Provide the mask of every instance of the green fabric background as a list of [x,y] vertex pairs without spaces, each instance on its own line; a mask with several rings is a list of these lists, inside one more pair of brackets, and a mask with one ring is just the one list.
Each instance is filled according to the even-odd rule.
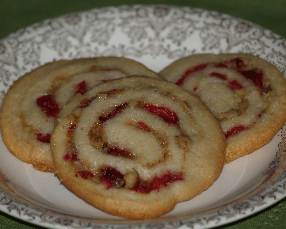
[[[168,0],[80,0],[0,0],[0,39],[5,37],[9,34],[14,32],[21,28],[46,19],[56,17],[71,12],[88,10],[93,8],[109,6],[114,6],[126,4],[162,4],[186,6],[203,8],[209,10],[213,10],[231,15],[235,17],[239,17],[260,25],[271,30],[277,34],[286,37],[286,0],[241,0],[237,1],[231,0],[175,0],[177,1]],[[264,229],[273,228],[278,229],[286,228],[286,200],[281,201],[270,207],[258,213],[236,222],[217,228],[220,229],[238,229],[242,228],[251,229]],[[22,221],[0,212],[0,229],[12,228],[18,229],[43,228]]]

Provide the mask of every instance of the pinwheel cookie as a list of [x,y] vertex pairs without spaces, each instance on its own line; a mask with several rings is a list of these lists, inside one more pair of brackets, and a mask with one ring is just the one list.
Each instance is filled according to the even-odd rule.
[[228,162],[252,152],[269,142],[283,125],[286,119],[286,82],[281,72],[271,64],[264,60],[250,54],[241,54],[222,54],[218,55],[204,54],[200,54],[194,55],[177,60],[165,68],[160,73],[165,79],[178,85],[200,98],[215,115],[219,121],[227,139],[226,160]]
[[76,93],[82,94],[91,87],[101,82],[134,74],[141,75],[146,75],[152,77],[159,78],[158,75],[141,64],[135,61],[129,59],[116,57],[102,57],[96,58],[58,61],[44,65],[23,76],[12,85],[4,98],[1,109],[0,118],[1,131],[4,142],[9,150],[22,161],[32,164],[37,170],[53,172],[53,163],[50,150],[50,139],[54,126],[54,120],[60,110],[68,99]]
[[136,219],[144,219],[157,217],[171,211],[178,202],[189,200],[208,188],[219,176],[223,168],[225,155],[225,138],[218,121],[201,101],[176,85],[169,82],[147,77],[132,76],[132,77],[113,80],[96,86],[83,95],[78,94],[68,101],[58,116],[56,125],[51,140],[52,153],[55,165],[55,173],[63,184],[69,189],[88,203],[108,213],[124,217]]

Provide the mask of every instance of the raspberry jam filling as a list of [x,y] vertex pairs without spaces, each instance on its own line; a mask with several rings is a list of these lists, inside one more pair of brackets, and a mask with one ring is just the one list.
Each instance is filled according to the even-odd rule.
[[251,81],[255,84],[255,86],[259,87],[263,87],[263,73],[258,69],[244,70],[242,69],[244,65],[244,64],[243,60],[239,59],[240,58],[236,58],[229,61],[227,61],[223,62],[227,64],[230,63],[235,63],[235,68],[237,72],[238,72]]
[[100,172],[101,174],[99,178],[101,182],[105,184],[107,187],[107,189],[109,189],[113,187],[123,187],[124,183],[124,175],[120,172],[114,168],[110,167],[109,167],[102,169]]
[[178,124],[179,120],[179,119],[176,113],[170,109],[165,107],[161,107],[153,105],[152,105],[147,104],[143,106],[143,110],[144,109],[153,114],[158,116],[163,119],[163,120],[169,124]]
[[76,93],[84,94],[87,90],[87,86],[85,81],[83,81],[77,85],[76,89]]
[[202,64],[200,65],[199,65],[187,70],[184,74],[181,79],[178,80],[176,84],[178,85],[182,85],[184,82],[185,78],[186,78],[192,73],[200,71],[206,68],[207,66],[207,64]]
[[71,131],[75,130],[77,124],[73,124],[69,127],[68,132],[68,133],[73,132]]
[[40,133],[36,133],[36,136],[37,140],[43,143],[50,143],[51,134],[50,136],[50,134],[46,134],[44,135]]
[[94,174],[88,171],[77,171],[76,175],[74,176],[79,177],[80,177],[84,179],[92,178],[94,175]]
[[[164,120],[166,122],[170,124],[177,124],[179,121],[177,114],[169,108],[156,106],[155,105],[145,104],[142,108],[153,114],[158,116]],[[105,115],[99,116],[99,120],[101,124],[111,118],[115,117],[117,114],[121,113],[124,109],[128,107],[128,103],[123,103],[116,107],[116,108]],[[139,125],[142,129],[146,128],[146,130],[150,128],[145,124],[139,123]]]
[[233,80],[229,82],[229,87],[233,90],[242,89],[243,87],[237,80]]
[[225,133],[225,137],[227,138],[242,131],[246,129],[246,127],[241,125],[241,126],[234,127],[229,130]]
[[[258,69],[244,70],[243,68],[244,64],[243,60],[239,59],[240,58],[236,58],[234,59],[225,61],[221,63],[215,64],[215,67],[220,68],[227,68],[236,70],[239,73],[251,81],[258,87],[263,87],[263,73]],[[213,66],[213,62],[209,64],[203,64],[193,67],[192,68],[187,70],[184,74],[176,83],[178,85],[182,85],[184,80],[192,73],[200,71],[208,67],[209,66]],[[214,76],[220,78],[227,81],[227,77],[225,75],[218,73],[214,72],[210,74],[210,76]],[[232,85],[232,83],[230,83],[230,88]],[[240,87],[242,88],[241,84]]]
[[225,65],[226,65],[227,68],[233,68],[237,70],[238,70],[243,67],[244,63],[243,60],[242,60],[239,58],[234,58],[234,59],[223,61],[225,62],[219,63]]
[[122,112],[126,107],[127,109],[128,103],[123,103],[125,104],[122,104],[118,106],[113,110],[108,113],[108,114],[101,116],[99,116],[99,121],[102,123]]
[[144,130],[146,131],[150,131],[150,129],[148,125],[143,122],[138,122],[139,127]]
[[259,87],[263,87],[263,83],[262,81],[263,77],[263,73],[261,72],[257,72],[257,70],[255,69],[251,70],[246,70],[248,71],[239,70],[237,71],[246,77],[246,78],[252,81],[255,85],[255,86]]
[[71,151],[73,152],[67,152],[64,156],[64,160],[79,161],[79,159],[77,155],[77,152],[75,151]]
[[115,146],[111,147],[109,146],[107,150],[107,153],[110,155],[117,156],[128,157],[132,157],[132,154],[126,150],[124,149],[119,149],[119,148]]
[[37,104],[45,114],[48,117],[56,117],[59,111],[58,104],[55,100],[53,96],[51,95],[45,95],[38,98],[37,99]]
[[[156,176],[150,181],[149,182],[144,180],[143,181],[139,180],[137,182],[136,186],[129,189],[131,190],[142,193],[149,193],[154,190],[159,191],[161,188],[166,187],[170,184],[177,181],[181,181],[185,179],[181,173],[176,173],[168,172],[166,173],[160,177]],[[109,189],[115,187],[119,188],[120,187],[124,187],[125,183],[124,179],[124,175],[116,169],[111,167],[108,167],[101,170],[100,173],[101,174],[99,178],[101,182],[105,184],[107,189]]]
[[166,173],[160,177],[156,176],[150,181],[152,182],[145,181],[139,182],[138,186],[137,186],[131,189],[137,192],[144,193],[149,193],[154,190],[159,191],[161,188],[166,187],[171,183],[184,180],[184,178],[182,174],[180,173],[176,173],[168,172]]

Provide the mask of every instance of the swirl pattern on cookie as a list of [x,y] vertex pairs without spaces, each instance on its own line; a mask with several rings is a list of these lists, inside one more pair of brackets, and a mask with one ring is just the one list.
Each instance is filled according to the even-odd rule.
[[24,162],[32,164],[35,169],[47,172],[53,172],[53,163],[50,150],[50,139],[54,126],[54,121],[57,115],[67,100],[75,94],[82,94],[92,87],[102,82],[135,74],[138,75],[146,75],[151,77],[160,78],[157,74],[147,68],[143,65],[130,59],[115,57],[101,57],[97,58],[92,58],[56,61],[42,66],[23,76],[14,83],[6,94],[1,107],[0,119],[1,131],[4,142],[11,153]]
[[200,98],[215,115],[219,121],[227,139],[227,144],[226,161],[229,162],[237,158],[250,153],[268,143],[283,125],[286,119],[286,82],[281,72],[271,64],[264,60],[249,54],[244,54],[222,54],[218,55],[206,54],[200,54],[194,55],[180,59],[172,63],[160,72],[163,78],[180,86]]
[[169,82],[147,77],[134,76],[132,77],[113,80],[96,86],[83,95],[77,94],[69,100],[59,114],[51,140],[52,153],[55,165],[55,173],[66,187],[88,203],[108,213],[119,216],[136,219],[144,219],[157,217],[171,211],[178,202],[189,200],[208,188],[219,176],[223,168],[225,155],[225,138],[218,121],[201,101],[176,85]]

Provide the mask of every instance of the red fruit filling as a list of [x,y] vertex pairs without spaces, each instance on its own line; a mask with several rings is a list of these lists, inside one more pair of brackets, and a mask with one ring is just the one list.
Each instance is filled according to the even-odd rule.
[[139,125],[141,129],[145,130],[146,131],[150,131],[150,129],[148,125],[143,122],[138,122]]
[[72,132],[76,127],[77,124],[73,124],[69,127],[68,132]]
[[[143,181],[140,183],[138,180],[138,184],[136,187],[129,189],[131,190],[142,193],[149,193],[154,190],[155,190],[159,191],[162,187],[166,187],[171,183],[184,180],[183,174],[179,173],[174,173],[168,172],[166,173],[160,177],[156,176],[153,178],[151,182]],[[106,185],[108,190],[109,189],[113,187],[123,187],[124,185],[124,175],[116,169],[111,167],[108,167],[101,170],[101,176],[99,177],[100,181]]]
[[[220,68],[232,68],[254,83],[257,87],[263,87],[263,73],[258,71],[258,69],[244,70],[242,69],[244,66],[243,60],[239,59],[240,58],[236,58],[234,59],[228,60],[221,63],[216,64],[215,67]],[[182,85],[185,78],[189,76],[192,73],[205,69],[209,65],[207,64],[202,64],[187,70],[182,77],[178,80],[176,84],[178,85]],[[242,87],[235,79],[235,82],[231,81],[229,85],[232,89],[233,90],[242,88]],[[223,79],[223,80],[227,80],[226,76],[220,73],[215,72],[211,72],[210,76],[214,76]]]
[[84,179],[92,178],[94,175],[92,172],[86,171],[77,171],[77,172],[75,176],[79,178],[80,177]]
[[142,184],[141,184],[136,187],[131,189],[137,192],[144,193],[149,193],[154,190],[155,190],[159,191],[162,187],[166,187],[167,186],[171,183],[184,180],[184,178],[182,174],[180,173],[175,173],[167,172],[167,173],[161,176],[162,177],[155,176],[149,184],[147,181],[143,181]]
[[259,87],[263,87],[263,81],[262,83],[263,73],[255,71],[256,70],[249,70],[245,71],[239,70],[238,72],[245,76],[248,79],[252,81],[255,85],[255,86]]
[[57,116],[58,112],[59,112],[58,103],[55,101],[53,96],[51,95],[45,95],[38,98],[37,99],[37,104],[46,115],[48,117],[53,117]]
[[242,89],[243,87],[237,80],[233,80],[229,82],[229,87],[233,90]]
[[102,123],[106,121],[111,118],[112,118],[123,111],[128,105],[128,103],[123,103],[125,104],[122,104],[118,106],[113,110],[106,115],[104,116],[99,116],[99,121]]
[[87,90],[86,82],[84,81],[83,81],[77,85],[76,89],[76,93],[84,94]]
[[244,64],[243,60],[239,59],[240,58],[236,58],[230,61],[237,63],[236,64],[236,68],[237,70],[242,68],[244,65]]
[[207,64],[202,64],[200,65],[199,65],[187,70],[184,74],[181,79],[180,79],[175,83],[178,85],[182,85],[184,80],[189,76],[189,74],[199,71],[200,71],[206,68],[207,66]]
[[64,160],[65,160],[79,161],[79,160],[77,156],[77,152],[73,151],[74,152],[70,152],[66,153],[65,157],[64,155]]
[[242,131],[246,129],[246,127],[244,126],[236,126],[238,127],[234,127],[225,133],[225,137],[227,138],[233,135]]
[[116,147],[109,147],[107,151],[108,154],[115,156],[131,157],[132,155],[131,153],[124,149],[120,149]]
[[240,58],[235,58],[235,59],[228,61],[224,62],[227,63],[235,63],[235,67],[237,71],[238,72],[244,76],[248,79],[252,81],[255,85],[259,87],[263,87],[263,81],[262,83],[263,74],[262,72],[258,72],[258,69],[244,70],[240,69],[244,66],[243,60],[239,59]]
[[107,185],[107,189],[109,189],[113,187],[113,186],[118,187],[122,187],[124,184],[124,175],[116,169],[111,167],[108,167],[101,170],[101,176],[99,177],[100,181]]
[[244,66],[244,65],[243,61],[239,58],[234,58],[236,59],[227,60],[222,63],[223,64],[227,65],[227,67],[229,67],[228,65],[234,64],[234,68],[237,70],[238,70]]
[[166,122],[170,124],[177,124],[179,121],[178,117],[176,113],[170,109],[165,107],[161,107],[153,105],[147,105],[149,104],[145,105],[144,106],[143,108],[149,112],[160,117],[161,118]]
[[51,135],[49,134],[45,134],[45,135],[38,133],[36,133],[36,137],[38,141],[45,143],[50,143],[50,141]]

